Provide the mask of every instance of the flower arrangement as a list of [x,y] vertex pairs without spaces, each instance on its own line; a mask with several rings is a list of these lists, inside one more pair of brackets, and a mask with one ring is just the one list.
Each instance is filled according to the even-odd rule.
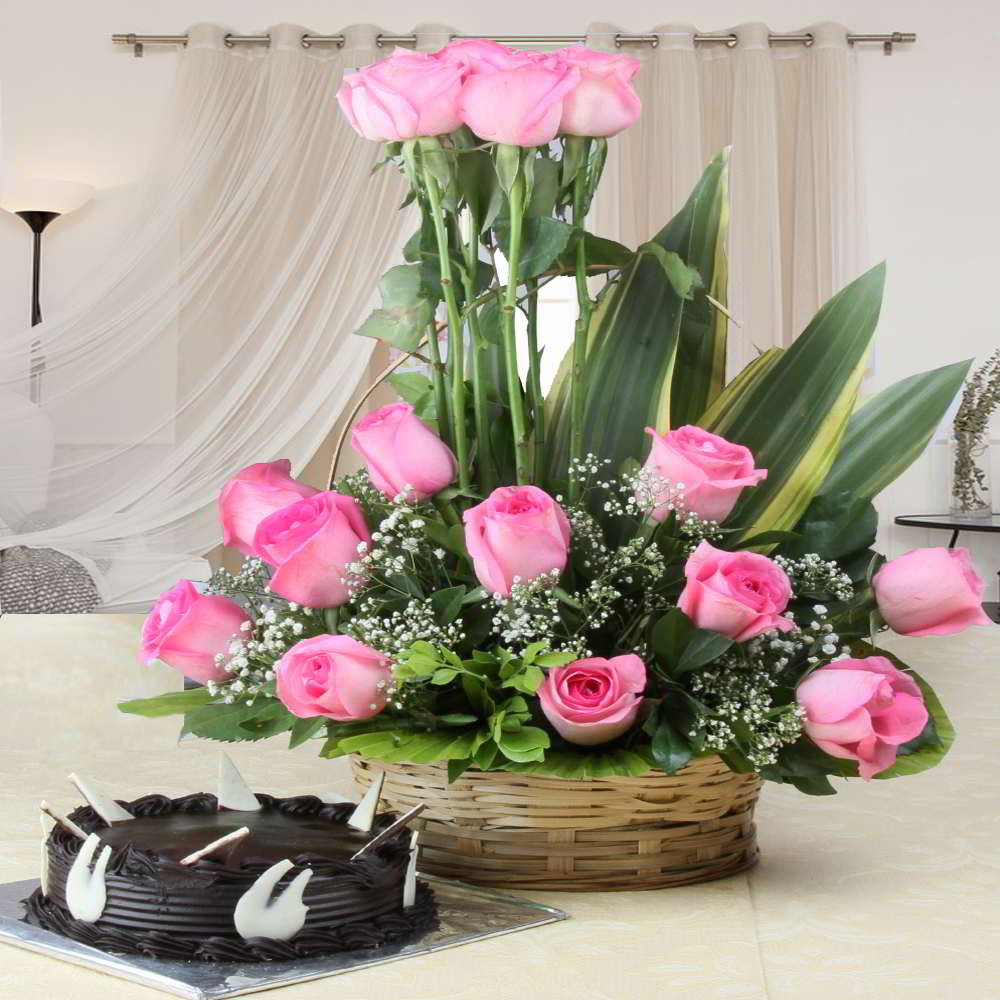
[[[446,762],[450,781],[470,768],[586,778],[677,772],[697,756],[718,754],[730,768],[821,795],[833,791],[829,776],[892,777],[936,765],[952,743],[952,725],[927,682],[876,643],[885,625],[907,635],[945,634],[988,621],[979,606],[983,588],[964,550],[922,549],[888,562],[873,549],[877,518],[870,500],[919,454],[965,376],[967,362],[912,377],[854,408],[882,298],[883,268],[873,268],[830,300],[791,348],[768,350],[725,386],[727,153],[716,155],[685,207],[657,236],[633,250],[585,231],[584,220],[600,179],[609,137],[632,124],[640,113],[635,59],[575,47],[541,55],[482,41],[459,41],[432,55],[403,51],[346,77],[337,100],[359,134],[385,144],[385,161],[404,171],[422,220],[399,264],[380,281],[383,303],[358,330],[426,363],[426,373],[386,374],[402,399],[357,421],[351,440],[366,469],[317,490],[294,480],[287,460],[251,465],[225,484],[218,499],[225,542],[248,556],[238,575],[217,571],[204,594],[185,581],[161,597],[143,628],[141,660],[161,659],[201,683],[200,687],[121,705],[139,715],[184,714],[186,731],[217,740],[255,740],[286,733],[293,748],[313,738],[326,758],[352,753],[383,761]],[[575,276],[579,310],[573,343],[547,396],[541,388],[538,291],[562,273]],[[515,334],[522,316],[527,358]]]

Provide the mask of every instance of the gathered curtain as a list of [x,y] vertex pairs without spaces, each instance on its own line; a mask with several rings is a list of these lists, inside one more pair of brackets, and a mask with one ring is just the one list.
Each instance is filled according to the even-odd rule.
[[[302,48],[300,25],[272,26],[270,46],[225,46],[223,26],[199,25],[189,31],[154,166],[136,203],[141,214],[66,309],[32,330],[6,331],[0,374],[0,549],[21,545],[54,548],[82,562],[94,578],[106,603],[148,599],[218,543],[220,532],[213,503],[221,485],[235,471],[254,462],[287,456],[298,473],[316,452],[355,392],[373,350],[373,342],[352,335],[369,307],[377,278],[395,259],[412,222],[398,209],[406,188],[394,169],[370,173],[381,150],[357,136],[340,113],[334,97],[343,72],[389,54],[376,44],[377,26],[350,27],[343,47]],[[44,364],[38,405],[29,400],[29,369]],[[436,49],[447,41],[433,28],[419,32],[421,47]]]
[[[638,124],[611,142],[605,182],[597,195],[592,222],[597,230],[632,247],[648,239],[682,206],[711,156],[723,146],[732,146],[730,182],[731,211],[729,308],[740,326],[730,328],[730,376],[763,349],[790,344],[823,303],[865,268],[856,127],[857,109],[855,62],[845,26],[827,23],[806,27],[814,43],[769,43],[767,25],[752,22],[728,30],[738,38],[736,45],[694,43],[695,28],[689,25],[663,25],[652,29],[658,44],[627,47],[644,63],[636,81],[644,108]],[[601,23],[588,28],[588,46],[615,52],[614,34],[628,29]]]

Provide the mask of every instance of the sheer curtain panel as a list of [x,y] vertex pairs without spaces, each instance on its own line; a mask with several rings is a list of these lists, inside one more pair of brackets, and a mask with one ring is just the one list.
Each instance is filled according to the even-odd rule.
[[[348,27],[344,47],[301,47],[302,26],[270,27],[271,45],[225,47],[223,26],[197,25],[184,51],[153,169],[138,204],[141,212],[111,259],[102,260],[70,307],[32,330],[7,331],[0,366],[0,549],[20,545],[56,548],[86,565],[107,603],[148,599],[219,541],[214,499],[227,476],[252,462],[288,457],[298,473],[317,450],[365,371],[374,343],[352,335],[370,303],[377,278],[397,255],[409,216],[398,211],[405,187],[391,168],[369,176],[380,148],[358,138],[340,114],[334,96],[343,72],[389,54],[376,45],[377,26]],[[28,369],[43,360],[40,405],[28,400]],[[437,29],[429,29],[421,47],[442,45]]]
[[[743,327],[730,327],[730,375],[741,368],[763,348],[788,345],[827,298],[862,271],[864,263],[856,129],[856,87],[854,58],[844,26],[827,23],[807,27],[814,40],[810,46],[794,43],[768,45],[769,26],[755,22],[728,29],[739,38],[734,47],[718,44],[694,46],[694,26],[664,24],[651,30],[660,37],[657,45],[628,48],[644,62],[636,83],[644,104],[639,123],[610,143],[608,180],[598,194],[593,217],[600,232],[633,246],[649,238],[681,207],[711,156],[723,146],[731,146],[730,310]],[[588,45],[614,52],[614,35],[624,28],[602,23],[589,26]]]

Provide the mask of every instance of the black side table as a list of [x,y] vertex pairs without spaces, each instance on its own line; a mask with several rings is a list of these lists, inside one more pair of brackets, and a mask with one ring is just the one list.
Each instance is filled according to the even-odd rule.
[[[993,514],[989,517],[977,518],[964,518],[951,514],[930,514],[926,515],[902,515],[895,517],[894,522],[899,525],[952,531],[947,548],[955,548],[960,532],[1000,532],[1000,514]],[[1000,602],[984,602],[984,610],[995,621],[1000,622]],[[998,573],[998,590],[1000,590],[1000,573]]]

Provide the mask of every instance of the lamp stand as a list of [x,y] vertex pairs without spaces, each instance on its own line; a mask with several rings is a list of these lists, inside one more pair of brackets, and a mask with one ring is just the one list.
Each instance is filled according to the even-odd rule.
[[[15,213],[29,226],[33,234],[33,252],[31,303],[31,323],[33,327],[42,322],[40,302],[41,248],[42,234],[47,227],[60,213],[48,211],[19,211]],[[41,401],[41,378],[45,368],[45,359],[41,351],[41,340],[34,340],[31,345],[30,360],[29,389],[31,401],[39,405]]]

